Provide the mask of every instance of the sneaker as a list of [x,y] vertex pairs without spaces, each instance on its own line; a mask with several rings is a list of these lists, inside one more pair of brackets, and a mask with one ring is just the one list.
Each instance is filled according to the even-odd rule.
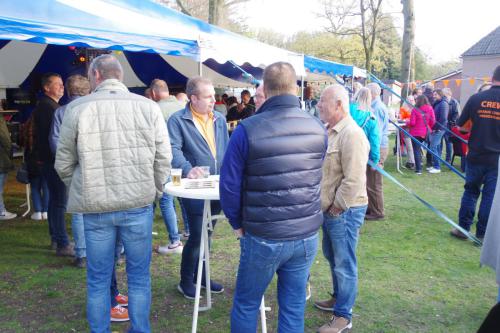
[[454,228],[450,231],[450,235],[461,240],[466,240],[469,238],[466,235],[459,230],[455,228]]
[[336,298],[332,295],[329,299],[321,301],[318,301],[314,302],[314,306],[319,309],[325,311],[332,312],[333,310],[333,308],[336,302]]
[[73,263],[75,267],[80,268],[85,268],[86,266],[86,258],[84,257],[80,258],[75,258],[75,259],[74,263]]
[[42,213],[40,212],[35,212],[29,217],[33,220],[42,220]]
[[118,305],[124,307],[128,306],[128,296],[124,295],[119,293],[116,297],[115,295],[115,300],[117,301]]
[[368,221],[375,221],[382,220],[386,217],[383,215],[377,215],[369,214],[365,214],[365,218],[364,219]]
[[57,248],[56,253],[57,256],[65,256],[74,257],[75,255],[73,247],[74,246],[68,245],[62,248]]
[[17,214],[9,212],[5,210],[4,211],[0,213],[0,220],[9,220],[14,218],[17,217]]
[[416,175],[422,175],[422,171],[415,171]]
[[[216,293],[214,294],[222,293],[224,290],[224,286],[212,280],[210,280],[210,283],[211,293]],[[202,289],[206,289],[206,284],[202,279],[201,287]]]
[[437,174],[442,172],[440,171],[442,170],[433,168],[427,171],[432,174]]
[[187,299],[194,300],[196,295],[196,287],[194,284],[182,285],[180,282],[177,287],[177,290]]
[[110,318],[111,322],[122,322],[129,321],[129,319],[128,310],[125,308],[119,305],[116,306],[112,308],[111,309],[111,314]]
[[182,241],[187,241],[190,235],[190,233],[185,232],[180,236],[182,237],[180,237]]
[[352,321],[349,320],[343,317],[338,317],[334,315],[329,323],[328,323],[324,325],[319,328],[318,333],[335,333],[348,332],[352,327]]
[[178,241],[177,242],[168,244],[168,246],[159,246],[157,250],[158,253],[161,254],[181,254],[183,250],[183,246],[182,242]]
[[405,167],[408,169],[413,169],[415,168],[415,164],[414,163],[406,162]]
[[43,220],[47,220],[48,218],[48,213],[46,212],[42,212],[42,218]]

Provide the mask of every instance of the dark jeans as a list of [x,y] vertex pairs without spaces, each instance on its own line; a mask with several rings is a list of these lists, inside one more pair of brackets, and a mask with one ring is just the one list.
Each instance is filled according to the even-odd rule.
[[[181,199],[186,210],[188,216],[190,236],[184,246],[182,254],[181,268],[180,272],[181,278],[181,285],[193,284],[196,278],[198,266],[199,255],[201,240],[204,200],[186,199]],[[221,210],[219,201],[211,201],[211,211],[212,215],[219,214]],[[212,233],[209,230],[209,241]],[[213,221],[213,225],[215,228],[215,221]],[[203,281],[205,276],[203,273]]]
[[48,221],[49,225],[49,230],[52,240],[56,242],[58,248],[63,248],[69,244],[68,237],[66,230],[65,220],[66,202],[67,202],[66,189],[64,183],[62,182],[54,168],[54,164],[50,163],[44,163],[42,166],[42,172],[43,176],[47,181],[49,192]]
[[[422,172],[422,149],[420,145],[416,142],[412,140],[413,151],[415,163],[415,171],[418,172]],[[419,137],[415,137],[420,143],[424,143],[425,142],[425,138]]]
[[478,218],[476,229],[476,237],[484,237],[496,186],[498,174],[497,166],[493,165],[485,165],[473,163],[466,161],[466,179],[464,187],[464,191],[459,212],[459,225],[466,230],[469,231],[474,219],[477,202],[482,191],[482,199],[479,207]]
[[443,137],[445,142],[445,148],[446,154],[445,161],[447,162],[451,162],[452,155],[453,151],[453,147],[451,139],[451,134],[450,134],[447,132],[446,132]]

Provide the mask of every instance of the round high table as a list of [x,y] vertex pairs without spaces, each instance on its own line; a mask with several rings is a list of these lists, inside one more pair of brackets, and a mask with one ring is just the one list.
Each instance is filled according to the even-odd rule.
[[[213,175],[208,178],[216,180],[216,185],[214,188],[192,189],[186,189],[185,184],[186,180],[182,178],[180,186],[174,186],[172,182],[167,183],[164,188],[164,192],[170,195],[182,198],[204,200],[204,204],[202,228],[200,250],[196,286],[195,300],[192,324],[192,333],[197,333],[197,324],[199,311],[205,311],[210,309],[212,305],[211,298],[210,273],[209,256],[209,251],[208,230],[212,231],[212,220],[220,216],[211,216],[211,208],[210,204],[211,200],[219,200],[219,175]],[[200,307],[200,301],[201,283],[203,268],[203,262],[205,262],[205,271],[206,291],[207,303],[205,307]],[[271,310],[265,306],[265,301],[263,296],[260,307],[261,325],[261,333],[267,333],[265,311]]]
[[[212,231],[212,217],[210,204],[211,200],[219,200],[219,195],[218,176],[211,176],[208,178],[216,180],[216,185],[214,188],[192,189],[185,189],[185,179],[181,179],[181,186],[174,186],[172,182],[167,183],[164,188],[164,192],[170,195],[182,198],[204,200],[204,204],[200,251],[198,265],[195,299],[192,324],[192,333],[196,333],[197,327],[198,315],[199,311],[205,311],[210,309],[212,305],[211,298],[210,273],[209,256],[209,251],[208,230]],[[207,305],[203,307],[200,307],[200,297],[203,266],[203,262],[205,262],[205,273]]]

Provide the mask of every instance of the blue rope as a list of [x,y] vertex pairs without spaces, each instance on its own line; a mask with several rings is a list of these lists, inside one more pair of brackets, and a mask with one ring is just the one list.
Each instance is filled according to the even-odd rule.
[[233,61],[230,60],[230,63],[236,68],[242,72],[244,74],[242,75],[245,79],[249,79],[250,83],[254,85],[259,84],[260,82],[260,81],[256,79],[253,75],[247,72]]
[[[390,92],[401,100],[410,105],[416,109],[423,114],[425,113],[421,110],[421,109],[410,103],[405,99],[387,86],[375,76],[373,74],[369,73],[369,74],[383,89],[388,91]],[[459,136],[455,133],[448,129],[446,126],[436,122],[436,124],[447,132],[461,141],[466,144],[468,144],[468,141]]]
[[401,131],[406,135],[409,137],[421,147],[422,147],[429,152],[435,157],[436,157],[451,170],[459,176],[465,180],[466,179],[464,175],[449,163],[444,160],[436,153],[430,149],[430,148],[423,144],[414,137],[408,132],[397,124],[391,120],[389,120],[395,127]]
[[434,213],[443,219],[448,223],[461,232],[474,242],[476,244],[480,246],[482,245],[482,242],[477,238],[457,224],[442,212],[438,209],[433,206],[410,189],[405,186],[401,183],[394,177],[381,168],[370,160],[367,162],[370,166],[383,175],[388,178],[394,183],[414,197]]

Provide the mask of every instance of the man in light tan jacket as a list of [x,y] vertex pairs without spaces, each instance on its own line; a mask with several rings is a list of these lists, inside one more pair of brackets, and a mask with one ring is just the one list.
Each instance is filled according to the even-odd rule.
[[349,109],[349,100],[347,92],[343,86],[336,84],[325,89],[318,104],[321,119],[328,125],[328,145],[323,168],[323,176],[321,186],[321,207],[324,213],[323,234],[323,252],[330,265],[333,283],[333,295],[329,300],[315,302],[315,306],[325,311],[333,311],[333,317],[331,321],[321,327],[318,332],[323,333],[338,333],[348,331],[352,326],[352,309],[354,305],[357,291],[357,262],[355,253],[358,239],[359,229],[363,223],[368,201],[366,190],[366,168],[369,152],[369,144],[363,131],[350,116]]

